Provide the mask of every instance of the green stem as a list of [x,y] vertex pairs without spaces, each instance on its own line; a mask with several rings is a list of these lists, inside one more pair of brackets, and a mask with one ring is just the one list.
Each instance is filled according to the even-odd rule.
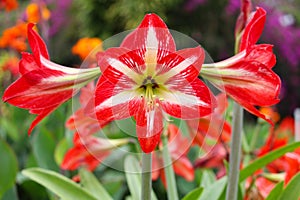
[[167,189],[168,199],[171,200],[178,200],[178,194],[176,184],[175,176],[173,168],[172,162],[168,148],[168,139],[166,134],[163,134],[162,136],[163,148],[162,152],[163,151],[164,169],[165,174],[167,183]]
[[250,145],[250,151],[253,151],[255,149],[255,145],[256,145],[259,133],[261,129],[261,122],[260,124],[259,120],[257,120],[258,122],[256,124],[253,134]]
[[236,103],[234,103],[233,108],[233,119],[231,141],[231,145],[229,163],[229,173],[227,189],[226,194],[226,200],[237,200],[238,186],[240,167],[241,154],[242,138],[243,116],[243,108],[239,105]]
[[141,200],[151,200],[152,178],[151,180],[152,166],[152,154],[150,153],[142,153],[142,183],[141,196]]

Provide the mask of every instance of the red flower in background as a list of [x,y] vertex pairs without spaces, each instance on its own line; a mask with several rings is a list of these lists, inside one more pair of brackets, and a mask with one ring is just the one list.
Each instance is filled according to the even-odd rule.
[[[188,181],[192,181],[194,178],[194,169],[192,164],[188,158],[187,155],[189,149],[190,143],[188,139],[182,136],[181,132],[180,131],[177,126],[173,124],[169,124],[168,127],[167,134],[168,132],[168,149],[170,153],[175,174],[176,174],[182,177]],[[162,157],[161,152],[155,152],[153,153],[152,166],[153,170],[152,175],[152,180],[156,180],[160,177],[165,186],[166,186],[166,182],[164,169],[163,167],[164,165]],[[158,146],[163,147],[163,143]],[[159,169],[160,170],[155,170],[155,169]]]
[[76,131],[81,137],[85,137],[93,134],[100,130],[101,128],[109,123],[109,121],[100,121],[93,118],[89,117],[84,113],[84,109],[87,103],[91,98],[94,94],[95,90],[95,86],[93,82],[90,82],[86,87],[82,88],[80,92],[81,92],[79,100],[80,102],[80,107],[77,111],[76,110],[72,116],[70,116],[66,123],[66,127],[71,130],[76,130]]
[[136,30],[126,37],[119,48],[111,48],[103,52],[98,54],[98,63],[103,73],[96,86],[95,99],[91,101],[87,110],[93,117],[96,113],[97,120],[117,120],[127,118],[133,116],[136,121],[137,134],[141,147],[144,152],[151,152],[158,144],[163,127],[163,116],[166,114],[183,119],[189,119],[198,118],[210,114],[215,106],[214,103],[214,98],[207,87],[201,80],[197,78],[204,60],[204,50],[200,47],[185,49],[177,51],[175,45],[173,38],[164,22],[156,14],[147,14],[144,19]]
[[61,169],[71,170],[75,170],[81,167],[85,167],[89,170],[92,171],[106,158],[110,155],[111,151],[117,148],[121,145],[127,144],[130,141],[127,139],[107,139],[96,137],[91,135],[82,137],[76,132],[73,139],[74,147],[73,147],[67,151],[61,164]]
[[271,120],[257,109],[256,106],[270,106],[279,102],[278,97],[281,85],[281,81],[278,75],[273,72],[272,69],[276,62],[275,56],[272,51],[272,45],[266,44],[255,45],[263,29],[264,21],[265,23],[266,12],[261,8],[257,8],[257,9],[250,21],[246,25],[242,32],[240,45],[239,48],[240,52],[236,55],[223,61],[211,64],[203,65],[201,75],[208,80],[215,86],[226,93],[249,112],[267,121],[271,124],[274,124]]
[[196,120],[188,120],[186,121],[189,127],[191,137],[195,139],[193,143],[199,145],[203,150],[207,152],[211,150],[216,143],[228,142],[230,139],[231,131],[231,127],[229,123],[224,119],[224,114],[227,108],[228,104],[226,95],[223,93],[219,93],[216,97],[218,107],[209,115]]
[[88,69],[78,69],[65,67],[57,64],[50,61],[47,49],[45,44],[38,34],[32,29],[34,25],[30,23],[28,26],[28,38],[30,46],[32,50],[32,54],[26,52],[22,53],[22,58],[19,64],[19,72],[21,73],[21,77],[14,82],[6,89],[2,98],[4,102],[7,102],[18,107],[30,110],[30,114],[38,114],[37,118],[32,123],[28,133],[30,134],[32,130],[42,119],[48,115],[63,103],[72,97],[79,89],[92,80],[99,76],[100,72],[98,68]]

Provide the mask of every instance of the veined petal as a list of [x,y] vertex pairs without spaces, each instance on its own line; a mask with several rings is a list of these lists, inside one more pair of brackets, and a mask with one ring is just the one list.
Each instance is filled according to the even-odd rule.
[[156,80],[163,83],[176,85],[181,82],[190,82],[197,78],[202,65],[204,61],[205,54],[203,49],[199,45],[198,47],[185,49],[170,54],[165,57],[158,63],[156,71],[157,71],[157,75]]
[[271,121],[264,115],[257,110],[254,106],[270,106],[275,104],[279,102],[278,97],[281,85],[281,81],[279,77],[268,67],[261,63],[254,60],[243,60],[241,61],[229,66],[217,67],[216,69],[208,68],[203,67],[201,75],[222,91],[224,87],[226,93],[251,113],[266,120],[271,123]]
[[147,57],[147,50],[152,50],[156,51],[154,60],[160,60],[164,57],[170,52],[175,52],[176,48],[174,40],[167,27],[163,20],[155,14],[147,14],[137,29],[136,29],[123,40],[121,46],[133,50],[138,50],[138,54],[142,57]]
[[162,91],[159,95],[162,99],[161,104],[164,111],[170,115],[178,118],[185,119],[193,119],[202,117],[212,113],[215,107],[215,98],[206,85],[199,79],[195,79],[194,81],[189,84],[183,85],[181,88],[179,84],[177,88],[171,88],[170,91]]
[[103,120],[108,121],[122,119],[127,118],[134,115],[138,109],[138,105],[140,101],[137,97],[134,91],[132,91],[132,87],[130,84],[124,85],[126,84],[114,84],[109,80],[107,79],[105,75],[102,75],[99,80],[97,84],[94,98],[91,99],[86,107],[85,111],[89,116],[93,117],[97,117],[98,120]]
[[239,51],[242,51],[253,45],[257,42],[259,38],[262,33],[264,26],[266,18],[266,11],[262,8],[258,7],[256,11],[252,14],[253,16],[247,24],[242,35]]
[[136,123],[136,129],[139,142],[142,149],[145,153],[149,153],[153,151],[159,142],[160,140],[160,136],[162,132],[163,128],[163,114],[161,109],[159,106],[155,105],[151,108],[149,108],[147,104],[144,100],[139,104],[139,109],[134,117],[135,117]]
[[22,52],[22,58],[20,62],[19,63],[19,71],[22,75],[26,73],[34,70],[40,68],[37,64],[33,55],[27,52]]

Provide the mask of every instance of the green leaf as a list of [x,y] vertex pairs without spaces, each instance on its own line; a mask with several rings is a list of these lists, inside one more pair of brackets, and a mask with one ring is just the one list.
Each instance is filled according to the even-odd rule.
[[204,188],[204,189],[208,187],[214,183],[216,182],[216,177],[212,170],[203,170],[202,173],[200,186]]
[[257,159],[248,165],[243,169],[240,171],[240,175],[239,180],[240,182],[244,181],[247,177],[251,176],[254,172],[261,168],[262,168],[271,162],[285,154],[285,153],[293,151],[297,148],[300,147],[300,142],[296,142],[291,144],[277,149]]
[[5,192],[13,186],[15,181],[18,169],[18,165],[16,156],[11,148],[6,142],[1,139],[0,140],[0,161],[1,165],[0,176],[0,199]]
[[55,149],[54,156],[56,162],[59,166],[62,163],[64,156],[67,151],[69,147],[69,146],[68,142],[66,138],[63,138],[57,145]]
[[[140,200],[141,194],[141,168],[137,159],[133,156],[127,156],[125,159],[124,166],[127,183],[131,194],[133,199],[136,200]],[[154,200],[156,200],[157,199],[153,191],[152,190],[151,197]]]
[[91,194],[95,197],[102,200],[112,200],[112,198],[104,188],[94,175],[90,172],[83,168],[82,167],[79,171],[82,186]]
[[35,132],[32,141],[33,152],[37,162],[39,166],[40,167],[53,170],[55,171],[59,171],[59,168],[54,159],[55,143],[55,142],[52,136],[45,128],[41,128],[40,130],[42,131],[38,132]]
[[280,200],[298,200],[300,196],[300,189],[299,191],[300,185],[300,173],[297,173],[290,181],[286,187],[283,191],[279,199]]
[[82,200],[80,199],[89,200],[97,200],[97,198],[96,198],[90,194],[84,189],[74,182],[66,177],[56,172],[44,169],[38,168],[29,168],[31,169],[26,169],[22,171],[23,174],[38,183],[42,185],[60,197],[65,200],[77,200],[75,199]]
[[213,184],[206,188],[205,188],[200,197],[199,200],[218,200],[222,194],[227,184],[227,177],[224,177],[220,179]]
[[282,191],[283,190],[284,182],[282,182],[284,181],[280,182],[277,184],[276,185],[269,194],[265,200],[277,200],[279,198]]
[[190,192],[185,196],[184,196],[182,200],[192,200],[199,199],[199,198],[201,195],[203,191],[203,188],[201,187],[199,187],[195,189]]

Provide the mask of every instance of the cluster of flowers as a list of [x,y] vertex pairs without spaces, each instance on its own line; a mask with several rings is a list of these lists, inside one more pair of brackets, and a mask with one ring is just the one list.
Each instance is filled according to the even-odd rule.
[[[37,115],[28,131],[29,135],[35,126],[44,118],[81,90],[81,108],[70,117],[66,124],[68,128],[75,131],[74,138],[74,147],[67,152],[61,166],[64,169],[74,170],[81,166],[85,166],[90,170],[94,170],[110,153],[113,149],[130,142],[133,138],[117,139],[108,139],[96,137],[95,133],[113,121],[133,117],[136,124],[136,132],[142,151],[149,154],[161,146],[160,141],[161,134],[165,131],[170,143],[169,147],[175,172],[188,180],[192,180],[194,176],[193,165],[186,156],[188,151],[189,141],[181,135],[178,127],[169,120],[169,116],[186,120],[195,145],[201,145],[205,151],[210,151],[213,147],[204,143],[204,137],[209,137],[218,142],[216,147],[229,140],[230,132],[230,127],[228,123],[223,123],[222,114],[226,108],[226,96],[222,93],[216,97],[202,81],[199,76],[209,81],[218,89],[225,93],[251,113],[272,123],[271,119],[258,110],[256,106],[270,106],[277,103],[281,84],[280,78],[271,70],[276,61],[271,44],[256,44],[262,32],[265,23],[266,13],[262,8],[257,8],[255,12],[250,12],[250,5],[245,5],[237,24],[235,33],[238,40],[237,55],[220,62],[211,64],[204,64],[205,54],[203,49],[199,46],[192,48],[177,50],[174,40],[165,23],[156,14],[147,14],[139,26],[122,41],[120,47],[110,48],[96,55],[98,67],[81,69],[62,66],[51,61],[45,43],[33,28],[35,24],[29,23],[27,27],[27,34],[32,53],[22,52],[22,58],[19,64],[20,77],[5,90],[2,100],[18,107],[29,110],[31,114]],[[153,158],[153,167],[161,162],[161,156],[158,152]],[[164,175],[158,170],[152,174],[154,179]],[[97,85],[92,82],[98,78]],[[215,123],[211,130],[210,123]],[[223,130],[220,138],[219,130]]]

